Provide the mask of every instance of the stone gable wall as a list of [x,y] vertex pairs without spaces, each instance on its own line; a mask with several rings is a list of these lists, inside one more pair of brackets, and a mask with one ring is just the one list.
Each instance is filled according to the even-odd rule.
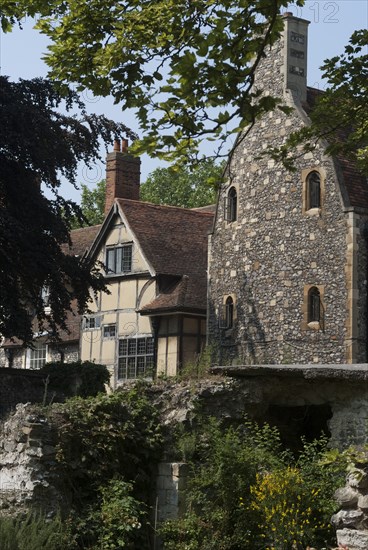
[[[217,359],[220,365],[235,362],[251,364],[268,363],[336,363],[366,361],[365,337],[366,325],[366,245],[360,234],[360,226],[364,221],[364,216],[348,215],[344,210],[343,199],[333,160],[325,156],[320,145],[312,152],[304,154],[296,161],[296,172],[292,173],[266,155],[269,148],[283,145],[288,135],[306,124],[306,115],[294,100],[290,92],[286,91],[283,99],[295,108],[291,116],[277,111],[268,114],[256,123],[248,136],[238,146],[229,164],[229,180],[221,189],[214,232],[210,239],[209,294],[209,341],[220,350]],[[283,44],[282,40],[277,43],[259,69],[256,85],[275,94],[283,94]],[[324,176],[323,204],[320,214],[310,215],[303,213],[303,189],[302,172],[319,168]],[[309,284],[321,287],[325,311],[324,320],[325,330],[313,330],[305,326],[306,292]],[[224,296],[235,294],[236,318],[233,330],[218,329]],[[238,220],[230,224],[225,220],[224,205],[228,191],[233,184],[238,192]],[[350,308],[355,308],[349,319]]]

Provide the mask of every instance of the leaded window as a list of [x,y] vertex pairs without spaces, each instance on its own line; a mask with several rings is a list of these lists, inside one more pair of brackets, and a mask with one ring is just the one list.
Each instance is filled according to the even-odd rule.
[[125,245],[111,248],[107,248],[106,253],[106,266],[107,274],[114,274],[127,273],[131,272],[132,268],[132,244],[127,244],[129,245]]
[[33,342],[33,349],[28,350],[29,355],[28,366],[31,369],[38,369],[42,368],[45,364],[47,360],[47,344],[44,342]]
[[154,363],[154,341],[152,337],[139,337],[135,338],[125,338],[119,340],[118,378],[119,379],[134,379],[142,377],[152,376],[152,374]]

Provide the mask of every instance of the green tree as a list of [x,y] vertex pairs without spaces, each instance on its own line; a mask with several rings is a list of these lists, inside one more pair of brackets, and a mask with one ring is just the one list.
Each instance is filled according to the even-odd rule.
[[[0,12],[3,30],[9,30],[14,22],[26,15],[37,16],[37,28],[51,39],[52,43],[45,58],[51,69],[50,75],[57,81],[78,83],[80,89],[89,88],[97,95],[105,96],[112,95],[123,109],[132,108],[136,110],[143,138],[135,143],[133,149],[137,153],[146,152],[169,161],[196,157],[199,145],[204,139],[215,140],[220,149],[229,136],[245,129],[249,130],[257,117],[281,105],[279,99],[261,95],[261,91],[253,89],[255,72],[266,48],[277,40],[284,24],[280,12],[288,7],[289,0],[158,0],[147,2],[139,0],[95,0],[91,2],[44,0],[3,0]],[[296,0],[296,5],[303,6],[303,0]]]
[[76,217],[72,223],[72,228],[74,228],[97,225],[103,222],[104,218],[105,195],[106,185],[106,180],[104,179],[97,183],[95,189],[90,189],[86,184],[81,184],[82,193],[81,196],[81,202],[80,206],[83,218],[81,219]]
[[141,185],[141,199],[150,202],[157,204],[163,204],[191,208],[199,207],[212,204],[216,201],[216,193],[218,184],[221,182],[223,169],[223,165],[216,164],[211,158],[200,163],[195,169],[191,170],[187,167],[182,167],[180,170],[176,171],[171,168],[158,168],[149,174],[147,180]]
[[[58,113],[62,100],[50,82],[42,79],[22,80],[16,83],[11,82],[5,77],[0,77],[0,113],[2,124],[0,141],[0,333],[7,337],[18,337],[26,343],[32,339],[32,319],[35,314],[42,325],[46,317],[40,290],[47,285],[49,289],[52,314],[47,320],[52,331],[65,327],[66,312],[71,309],[71,303],[75,300],[81,313],[86,307],[90,298],[89,289],[99,289],[104,287],[103,278],[95,267],[82,259],[66,253],[71,220],[82,213],[73,202],[64,199],[57,193],[63,176],[74,185],[78,163],[84,160],[88,165],[99,157],[99,136],[107,142],[112,142],[115,136],[121,133],[135,135],[122,124],[116,124],[102,116],[87,115],[76,93],[69,92],[63,103],[66,109],[79,108],[79,116]],[[46,186],[53,194],[54,199],[46,199],[41,186]]]

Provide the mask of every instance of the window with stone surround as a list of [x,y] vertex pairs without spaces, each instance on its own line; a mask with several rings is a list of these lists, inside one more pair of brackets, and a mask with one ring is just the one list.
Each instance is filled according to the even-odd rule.
[[311,287],[308,293],[308,323],[313,322],[319,322],[320,320],[321,309],[320,302],[320,293],[317,287]]
[[237,192],[236,187],[232,186],[229,191],[227,195],[226,200],[225,217],[227,222],[230,223],[236,221],[237,217]]
[[308,200],[308,209],[315,208],[320,208],[321,204],[321,193],[320,176],[318,172],[314,171],[308,174],[307,178]]
[[319,168],[308,169],[302,171],[303,193],[303,213],[309,216],[317,215],[321,215],[324,197],[324,188],[325,174],[323,169],[318,167]]
[[224,299],[220,316],[219,323],[220,328],[225,330],[229,330],[233,329],[236,317],[235,300],[235,295],[229,295],[224,297]]
[[324,331],[325,327],[325,316],[324,293],[324,286],[320,285],[307,285],[304,287],[303,318],[302,329],[307,330],[320,330]]

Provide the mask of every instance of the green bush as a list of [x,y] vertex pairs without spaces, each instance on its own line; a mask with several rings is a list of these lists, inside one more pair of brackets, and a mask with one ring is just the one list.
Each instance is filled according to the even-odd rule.
[[95,396],[99,393],[105,393],[105,384],[109,384],[110,376],[106,366],[87,361],[83,362],[78,361],[70,363],[55,362],[48,363],[41,369],[41,373],[43,373],[48,380],[47,391],[59,391],[67,395],[86,397]]
[[46,519],[44,515],[40,514],[30,513],[25,518],[21,517],[14,518],[0,517],[0,546],[1,550],[39,550],[43,549],[52,550],[72,550],[76,548],[74,538],[71,533],[67,524],[64,524],[59,517],[50,520]]
[[296,460],[291,452],[283,450],[277,430],[266,425],[261,427],[247,421],[241,426],[222,429],[218,421],[207,419],[203,427],[195,432],[195,443],[191,433],[191,474],[186,493],[187,512],[183,518],[163,523],[161,531],[165,550],[242,550],[246,548],[283,550],[304,549],[308,545],[320,547],[333,542],[333,532],[328,522],[335,508],[333,497],[334,490],[343,484],[346,470],[346,462],[329,462],[325,460],[327,442],[326,438],[310,443],[304,442],[304,448]]

